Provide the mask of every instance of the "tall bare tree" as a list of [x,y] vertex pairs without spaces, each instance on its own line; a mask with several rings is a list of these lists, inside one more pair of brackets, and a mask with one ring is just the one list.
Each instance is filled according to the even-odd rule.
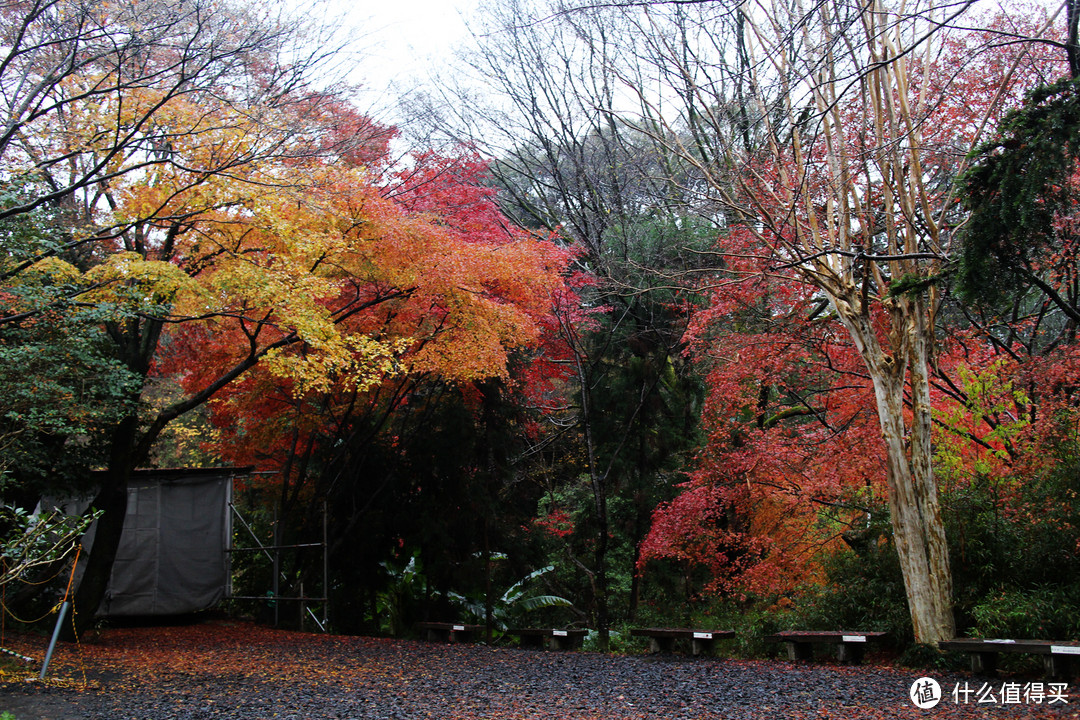
[[[650,40],[649,62],[668,95],[684,102],[674,115],[645,90],[639,96],[649,122],[668,129],[674,151],[697,166],[732,221],[747,226],[773,270],[814,286],[830,304],[860,354],[873,387],[887,461],[885,470],[893,530],[917,642],[931,643],[953,637],[951,572],[932,461],[930,393],[936,319],[943,298],[938,282],[952,255],[953,228],[959,221],[953,199],[954,183],[971,147],[1015,93],[1016,69],[1025,51],[998,54],[999,64],[977,64],[993,44],[988,36],[959,29],[958,18],[969,10],[970,3],[941,6],[923,2],[896,7],[882,0],[859,4],[828,0],[805,7],[801,1],[745,2],[734,8],[711,8],[695,15],[661,5],[637,13],[639,31]],[[959,108],[955,94],[979,89]],[[725,45],[710,39],[725,32],[734,39]],[[688,47],[684,39],[693,36],[708,42]],[[975,72],[979,83],[963,86]]]

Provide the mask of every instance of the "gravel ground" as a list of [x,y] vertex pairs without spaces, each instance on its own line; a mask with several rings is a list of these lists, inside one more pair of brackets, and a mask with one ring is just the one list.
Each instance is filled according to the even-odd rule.
[[[887,667],[690,658],[682,656],[615,656],[581,652],[564,653],[283,632],[241,623],[221,621],[185,627],[108,630],[95,642],[60,647],[47,682],[21,681],[0,682],[0,707],[21,720],[319,720],[324,719],[395,720],[492,718],[622,720],[640,719],[877,718],[1004,718],[1047,717],[1080,718],[1080,685],[1055,686],[1034,677],[988,679],[925,673],[939,682],[945,697],[935,709],[919,710],[908,697],[911,684],[924,673]],[[7,647],[40,658],[43,639],[27,636],[6,640]],[[972,690],[967,703],[958,703],[950,696],[954,688]],[[978,703],[979,691],[992,691],[993,702]]]

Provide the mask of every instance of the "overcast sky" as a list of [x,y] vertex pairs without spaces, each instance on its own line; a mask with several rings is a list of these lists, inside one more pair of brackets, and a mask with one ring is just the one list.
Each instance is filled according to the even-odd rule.
[[393,82],[407,85],[418,76],[425,76],[430,67],[445,63],[453,46],[468,36],[462,13],[467,16],[474,10],[478,0],[332,0],[335,14],[340,13],[363,52],[363,58],[355,78],[373,89],[381,90]]

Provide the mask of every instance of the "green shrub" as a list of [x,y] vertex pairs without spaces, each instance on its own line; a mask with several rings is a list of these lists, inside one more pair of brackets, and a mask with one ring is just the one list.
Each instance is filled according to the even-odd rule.
[[[609,629],[609,643],[608,652],[621,654],[638,653],[643,651],[643,646],[639,638],[632,638],[628,630],[620,631],[613,629]],[[596,652],[601,649],[599,633],[594,629],[589,629],[587,636],[583,639],[583,650]]]
[[763,637],[794,626],[795,621],[790,600],[780,596],[751,596],[737,598],[733,597],[715,599],[712,603],[702,606],[692,614],[691,627],[715,630],[735,630],[735,640],[721,641],[717,647],[718,654],[736,657],[767,657],[775,655],[780,648],[776,644],[764,642]]
[[961,672],[970,668],[968,653],[958,652],[943,652],[934,645],[913,643],[903,651],[898,659],[899,664],[906,667],[943,672]]
[[915,641],[898,557],[894,545],[885,532],[864,537],[850,547],[824,560],[827,582],[820,586],[808,588],[797,601],[795,619],[801,629],[879,631],[888,633],[886,644],[903,649]]
[[[536,594],[531,586],[541,577],[554,570],[554,566],[549,565],[530,573],[513,584],[500,596],[492,599],[491,613],[494,626],[501,631],[507,630],[510,626],[528,624],[525,620],[526,616],[535,612],[555,608],[573,608],[572,603],[567,599],[549,594]],[[448,592],[447,596],[454,605],[478,622],[485,622],[487,607],[483,597],[470,598],[458,593]]]
[[953,571],[958,633],[989,637],[1064,639],[1080,636],[1080,553],[1075,552],[1080,543],[1080,504],[1076,500],[1079,483],[1076,462],[1064,462],[1047,476],[1013,480],[1013,484],[977,477],[945,499],[946,517]]
[[1074,584],[1070,586],[1042,586],[1031,590],[1009,589],[991,595],[970,610],[975,622],[973,633],[982,637],[1051,639],[1066,639],[1080,636],[1080,587]]

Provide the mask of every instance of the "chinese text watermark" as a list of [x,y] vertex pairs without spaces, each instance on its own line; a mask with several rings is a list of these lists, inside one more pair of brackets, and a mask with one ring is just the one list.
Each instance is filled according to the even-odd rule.
[[916,680],[911,686],[909,694],[912,703],[923,709],[930,709],[942,702],[950,702],[960,705],[1049,705],[1069,703],[1068,683],[1003,681],[999,683],[962,681],[954,684],[951,691],[945,691],[934,678],[923,677]]

